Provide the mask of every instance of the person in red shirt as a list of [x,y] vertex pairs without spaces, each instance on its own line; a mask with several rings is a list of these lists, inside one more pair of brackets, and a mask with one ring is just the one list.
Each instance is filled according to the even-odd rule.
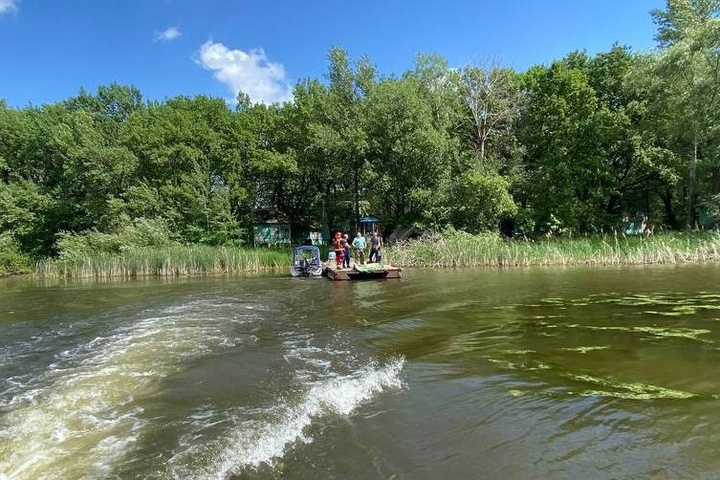
[[335,255],[336,268],[340,268],[343,261],[343,247],[342,240],[343,240],[341,232],[337,232],[333,240],[332,245]]

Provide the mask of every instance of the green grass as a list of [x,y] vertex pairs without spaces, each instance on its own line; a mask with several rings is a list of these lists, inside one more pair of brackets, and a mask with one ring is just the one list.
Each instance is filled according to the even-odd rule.
[[694,263],[720,260],[720,235],[709,232],[665,234],[646,237],[638,236],[611,235],[568,239],[507,240],[493,234],[473,235],[458,232],[450,234],[429,234],[417,239],[394,245],[388,248],[386,253],[393,264],[408,267],[433,267],[437,268],[460,267],[558,266],[578,265],[628,265]]

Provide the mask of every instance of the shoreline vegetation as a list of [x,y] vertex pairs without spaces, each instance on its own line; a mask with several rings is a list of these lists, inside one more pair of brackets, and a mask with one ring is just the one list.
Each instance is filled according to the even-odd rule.
[[506,240],[498,235],[488,234],[471,235],[463,232],[456,232],[452,234],[432,234],[395,246],[390,257],[401,266],[433,268],[496,267],[570,266],[582,265],[593,266],[620,266],[662,264],[699,263],[720,260],[720,235],[714,232],[665,233],[659,235],[641,236],[611,235],[568,238],[545,238],[538,240],[520,239]]
[[256,249],[239,247],[192,245],[175,245],[171,246],[132,248],[116,254],[105,252],[91,252],[82,256],[75,256],[70,259],[43,259],[36,264],[36,275],[42,277],[99,278],[114,278],[165,277],[259,273],[272,271],[289,266],[290,256],[289,249],[260,248]]
[[[592,266],[620,266],[662,264],[702,263],[720,260],[720,235],[713,232],[666,233],[648,236],[611,235],[576,238],[544,238],[540,240],[506,239],[494,234],[473,235],[462,232],[430,233],[418,238],[386,247],[385,260],[394,265],[407,268],[480,268],[587,265]],[[117,253],[91,251],[67,258],[45,259],[36,263],[35,275],[44,278],[92,278],[96,279],[244,274],[278,272],[289,267],[290,248],[268,248],[218,247],[195,245],[164,245],[166,246],[133,248]]]
[[[249,248],[251,244],[300,241],[325,231],[352,231],[363,217],[377,217],[387,239],[410,232],[438,232],[387,247],[383,258],[403,267],[513,267],[587,265],[647,265],[718,260],[717,232],[720,221],[720,1],[665,0],[666,6],[652,11],[658,48],[640,53],[619,45],[592,55],[577,49],[552,62],[518,71],[493,61],[451,67],[441,55],[419,54],[410,70],[383,75],[366,55],[356,60],[339,46],[329,49],[325,77],[301,79],[294,87],[291,101],[267,105],[238,90],[234,107],[221,97],[181,95],[159,101],[146,99],[137,87],[112,83],[48,105],[13,108],[0,101],[0,276],[35,272],[44,277],[106,278],[287,272],[288,249]],[[626,237],[622,233],[656,233]]]

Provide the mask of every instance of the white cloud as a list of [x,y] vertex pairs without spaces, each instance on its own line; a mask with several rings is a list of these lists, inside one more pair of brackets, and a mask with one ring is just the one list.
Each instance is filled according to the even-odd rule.
[[17,5],[19,0],[0,0],[0,15],[17,10]]
[[199,48],[197,62],[205,68],[214,72],[214,77],[228,87],[235,97],[239,91],[246,93],[253,102],[258,102],[267,104],[292,100],[292,93],[282,65],[269,61],[263,49],[256,49],[245,52],[241,50],[230,50],[224,44],[208,41]]
[[181,30],[177,27],[173,26],[168,28],[161,32],[155,32],[155,41],[171,41],[181,36]]

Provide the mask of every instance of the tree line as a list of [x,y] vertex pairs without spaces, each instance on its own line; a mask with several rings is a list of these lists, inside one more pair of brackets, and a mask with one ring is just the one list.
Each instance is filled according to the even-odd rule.
[[13,109],[0,100],[0,245],[12,245],[28,255],[41,256],[56,254],[58,239],[69,233],[112,232],[150,222],[183,242],[216,245],[247,242],[253,224],[269,216],[287,219],[293,226],[326,225],[335,229],[367,212],[381,217],[388,229],[403,225],[437,229],[449,227],[469,232],[500,231],[508,235],[580,235],[611,231],[640,212],[655,224],[672,230],[714,224],[720,217],[720,0],[668,0],[666,9],[651,12],[657,25],[657,49],[638,53],[619,45],[593,56],[578,50],[555,62],[519,72],[490,62],[453,69],[440,55],[419,55],[414,68],[398,76],[381,75],[368,58],[352,59],[339,47],[328,53],[328,70],[325,79],[306,79],[295,85],[293,102],[272,105],[254,104],[241,92],[233,108],[224,99],[180,96],[160,101],[146,101],[136,87],[111,84],[54,104]]

